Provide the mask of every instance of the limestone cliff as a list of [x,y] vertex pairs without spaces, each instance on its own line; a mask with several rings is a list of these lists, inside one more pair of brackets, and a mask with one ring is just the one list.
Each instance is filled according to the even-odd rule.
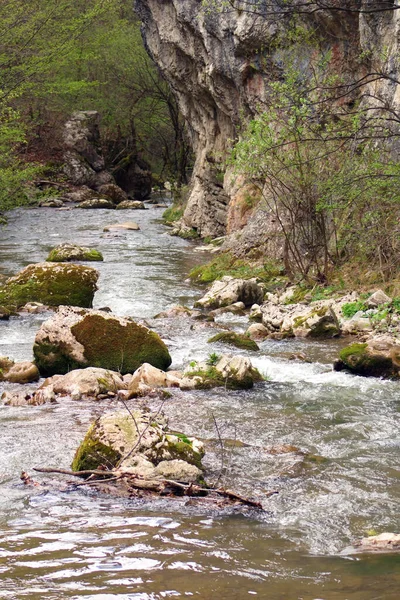
[[[246,182],[222,170],[221,161],[231,141],[236,138],[243,119],[253,114],[271,79],[278,76],[280,65],[285,59],[285,50],[271,51],[271,41],[284,30],[290,17],[283,17],[277,7],[278,1],[246,2],[247,6],[257,4],[257,13],[237,10],[210,14],[203,13],[201,0],[136,0],[136,9],[143,22],[143,32],[149,51],[174,90],[188,124],[196,156],[192,190],[184,217],[185,224],[196,229],[202,236],[231,234],[240,230],[245,249],[257,243],[266,245],[274,228],[267,215],[252,207],[257,204],[249,201],[249,196],[256,195],[255,190],[246,188]],[[332,0],[331,5],[337,9],[311,11],[301,17],[307,26],[318,30],[322,48],[331,50],[331,68],[350,81],[382,66],[384,60],[386,70],[393,78],[370,83],[369,92],[390,104],[400,101],[400,87],[396,80],[399,66],[400,10],[369,13],[373,7],[394,4],[388,0]],[[306,63],[312,59],[310,48],[304,47],[301,58]],[[275,4],[276,12],[269,8]]]

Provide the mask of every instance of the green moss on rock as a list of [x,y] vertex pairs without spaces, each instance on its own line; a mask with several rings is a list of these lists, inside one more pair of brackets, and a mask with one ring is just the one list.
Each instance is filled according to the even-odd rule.
[[95,428],[95,424],[93,424],[86,435],[83,441],[77,450],[74,457],[71,467],[73,471],[94,470],[103,465],[109,469],[115,467],[121,458],[121,455],[109,446],[104,444],[95,438],[94,434]]
[[363,344],[355,343],[343,349],[339,355],[339,360],[335,365],[335,370],[341,370],[346,369],[355,374],[365,376],[388,377],[393,377],[397,375],[397,370],[394,366],[391,358],[379,353],[373,353],[368,350],[368,345],[364,343]]
[[53,263],[39,263],[27,266],[17,275],[8,279],[0,290],[0,305],[21,307],[28,302],[39,302],[51,306],[67,305],[91,308],[94,295],[97,288],[98,272],[93,268],[80,265]]
[[48,262],[60,262],[83,261],[103,261],[103,255],[97,250],[92,248],[79,246],[75,244],[62,244],[51,250],[46,260]]
[[123,374],[132,373],[144,363],[148,363],[164,371],[169,367],[172,361],[166,346],[159,336],[146,328],[131,321],[126,324],[122,324],[119,319],[107,318],[97,314],[88,314],[75,325],[71,327],[71,331],[75,338],[84,348],[85,357],[88,365],[118,371]]
[[259,347],[256,342],[251,339],[245,335],[241,334],[237,334],[233,332],[222,332],[217,334],[209,339],[207,343],[214,343],[219,342],[236,347],[242,349],[254,351],[258,351]]

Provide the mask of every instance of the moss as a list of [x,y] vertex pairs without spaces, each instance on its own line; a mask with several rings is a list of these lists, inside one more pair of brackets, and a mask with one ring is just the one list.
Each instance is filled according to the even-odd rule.
[[99,315],[88,315],[70,329],[77,341],[85,347],[85,358],[90,366],[99,367],[121,372],[122,374],[131,373],[146,362],[164,371],[169,367],[172,361],[166,345],[157,334],[133,322],[129,322],[126,326],[120,323],[117,319],[105,318]]
[[47,341],[43,341],[39,344],[35,342],[33,349],[34,359],[40,373],[43,377],[48,377],[57,374],[65,374],[72,370],[82,368],[82,366],[87,366],[71,359],[69,349],[60,344],[54,345],[48,339]]
[[190,378],[200,377],[202,380],[196,383],[196,389],[206,390],[218,387],[224,387],[231,390],[249,389],[253,387],[255,381],[262,381],[262,377],[256,369],[253,369],[252,374],[244,378],[238,379],[233,372],[228,378],[222,376],[221,372],[211,365],[207,370],[200,369],[189,372],[185,375]]
[[252,340],[245,335],[239,334],[232,332],[222,332],[217,334],[209,339],[207,343],[212,343],[219,342],[234,346],[238,348],[247,350],[258,351],[259,347],[256,342]]
[[383,355],[370,353],[366,344],[357,344],[357,343],[343,349],[339,355],[339,370],[345,368],[356,374],[365,376],[388,377],[393,377],[397,375],[397,370],[394,366],[391,358]]
[[188,463],[194,465],[202,470],[202,455],[198,452],[194,450],[190,441],[186,438],[187,441],[185,441],[176,434],[172,434],[177,437],[178,437],[178,441],[173,440],[167,434],[166,438],[168,443],[168,450],[171,456],[172,461],[173,459],[183,460]]
[[103,261],[103,256],[97,249],[76,246],[71,244],[59,245],[51,251],[47,257],[46,262],[59,262],[82,261]]
[[172,224],[182,218],[184,212],[184,208],[182,205],[178,204],[174,204],[165,210],[162,216],[162,217],[166,224]]
[[214,257],[210,262],[195,268],[190,272],[189,276],[192,280],[204,283],[210,283],[221,278],[226,275],[230,275],[236,278],[247,279],[256,278],[261,281],[270,282],[282,272],[280,266],[276,263],[267,262],[262,264],[258,262],[252,263],[247,260],[234,257],[231,253],[227,252]]
[[9,306],[22,306],[28,302],[39,302],[51,306],[66,305],[91,308],[94,294],[97,289],[98,272],[94,269],[86,266],[57,264],[53,265],[40,263],[27,266],[17,275],[7,280],[0,290],[0,303]]
[[121,457],[121,455],[110,447],[100,442],[93,437],[95,427],[94,423],[89,430],[83,441],[80,445],[75,454],[71,467],[73,471],[92,470],[96,469],[103,465],[108,468],[112,468],[116,466]]

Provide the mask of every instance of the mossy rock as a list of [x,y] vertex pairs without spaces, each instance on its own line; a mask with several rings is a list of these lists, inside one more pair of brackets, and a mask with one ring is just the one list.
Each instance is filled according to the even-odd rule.
[[251,340],[248,336],[241,334],[237,334],[233,332],[222,332],[217,334],[209,339],[207,343],[214,343],[218,342],[237,347],[237,348],[254,351],[258,351],[259,347],[255,341]]
[[94,269],[83,265],[52,263],[46,263],[30,264],[15,276],[8,279],[0,290],[0,305],[21,307],[29,302],[39,302],[49,306],[66,305],[91,308],[94,295],[97,288],[98,272]]
[[132,410],[131,412],[121,411],[104,415],[94,422],[76,452],[72,464],[72,470],[77,471],[97,469],[103,465],[109,469],[117,466],[128,467],[135,462],[135,457],[139,455],[154,467],[164,461],[181,460],[202,469],[201,459],[204,455],[202,444],[196,440],[187,438],[184,434],[168,432],[166,423],[155,415],[137,410]]
[[366,343],[355,343],[343,349],[339,355],[339,360],[335,363],[334,367],[336,371],[344,370],[348,370],[353,373],[364,376],[386,377],[390,378],[398,376],[398,370],[393,363],[391,358],[382,354],[370,352]]
[[44,377],[56,374],[64,374],[71,370],[91,366],[119,372],[123,374],[132,373],[145,362],[164,371],[171,365],[171,358],[166,345],[156,333],[132,320],[99,311],[87,311],[69,307],[60,307],[56,314],[44,323],[37,333],[33,350],[37,366]]
[[58,246],[51,250],[45,262],[60,262],[83,261],[103,261],[103,255],[97,250],[92,248],[79,246],[75,244],[70,244],[66,243]]
[[90,366],[106,368],[123,374],[132,373],[144,363],[148,363],[155,367],[165,371],[170,365],[172,361],[166,345],[156,333],[132,321],[127,321],[127,324],[122,324],[118,318],[105,318],[101,315],[95,314],[89,314],[70,329],[77,341],[85,348],[85,356]]
[[228,376],[224,376],[215,366],[210,366],[204,369],[200,368],[191,372],[185,374],[186,377],[196,379],[195,389],[206,390],[212,389],[218,387],[224,387],[230,390],[238,390],[251,389],[254,385],[254,383],[264,381],[257,369],[251,369],[247,375],[243,377],[237,377],[233,371]]

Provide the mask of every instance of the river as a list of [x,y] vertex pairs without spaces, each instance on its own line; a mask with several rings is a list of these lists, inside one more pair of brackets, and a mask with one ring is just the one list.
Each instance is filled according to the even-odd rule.
[[[260,352],[249,355],[268,380],[245,393],[220,390],[174,393],[162,406],[173,427],[207,440],[206,466],[211,480],[222,476],[222,483],[263,500],[266,512],[207,512],[182,501],[137,502],[97,496],[89,491],[72,491],[59,486],[25,487],[18,481],[22,469],[32,475],[34,466],[69,467],[76,448],[94,417],[114,407],[111,402],[66,402],[38,407],[0,407],[0,598],[21,599],[151,600],[192,597],[201,599],[240,600],[253,596],[270,600],[398,600],[400,593],[400,555],[355,555],[347,550],[354,541],[370,532],[399,531],[400,471],[399,460],[400,384],[333,372],[331,366],[339,342],[263,341]],[[104,255],[104,263],[95,263],[100,272],[99,289],[95,297],[95,307],[109,306],[115,313],[146,320],[160,332],[170,349],[174,368],[209,355],[207,340],[216,330],[186,318],[153,320],[155,314],[176,304],[192,304],[202,291],[185,280],[190,269],[208,257],[195,252],[193,243],[168,236],[160,220],[162,209],[151,208],[146,211],[113,212],[97,210],[18,209],[10,214],[9,224],[0,231],[0,274],[13,274],[27,264],[44,260],[50,247],[69,241],[98,248]],[[31,359],[34,334],[48,315],[24,315],[0,322],[0,353],[21,360]],[[136,220],[142,228],[138,233],[103,234],[103,226],[118,221]],[[229,316],[221,319],[221,324],[244,332],[247,319]],[[283,444],[296,446],[300,451],[277,455],[273,449]],[[216,420],[227,447],[221,455],[214,421]],[[302,351],[311,362],[292,361],[288,355]],[[279,493],[268,499],[265,494],[273,489]],[[50,480],[37,475],[37,481]]]

